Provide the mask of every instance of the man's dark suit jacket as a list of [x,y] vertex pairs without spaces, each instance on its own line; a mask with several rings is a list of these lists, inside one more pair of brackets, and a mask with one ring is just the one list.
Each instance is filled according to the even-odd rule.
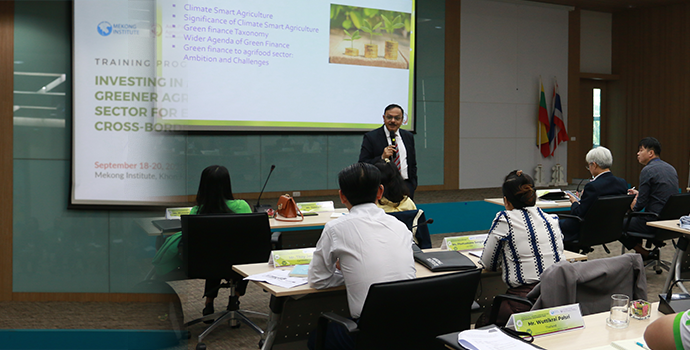
[[[364,162],[374,164],[379,158],[380,160],[384,149],[388,146],[388,141],[384,129],[385,125],[369,132],[364,135],[359,158],[359,162]],[[408,178],[415,188],[417,187],[417,171],[416,154],[413,134],[405,130],[399,129],[399,132],[403,140],[407,154],[408,174]]]
[[571,214],[582,218],[590,207],[596,200],[599,196],[623,195],[627,194],[627,183],[624,179],[614,176],[611,172],[602,173],[595,181],[592,181],[585,185],[583,194],[579,202],[576,202],[571,205]]

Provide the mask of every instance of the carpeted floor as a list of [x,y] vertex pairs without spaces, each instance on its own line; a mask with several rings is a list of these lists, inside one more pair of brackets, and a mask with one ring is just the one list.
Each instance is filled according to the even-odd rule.
[[[185,322],[200,317],[203,306],[203,280],[182,280],[168,283],[179,295],[181,304],[176,306],[169,303],[106,303],[84,302],[0,302],[0,329],[138,329],[155,330],[176,329],[182,320],[179,314],[183,312]],[[225,323],[212,332],[204,341],[209,349],[257,349],[260,337],[248,327],[243,325],[238,329],[232,329]],[[416,203],[431,203],[480,200],[484,198],[501,196],[499,188],[488,189],[420,192],[416,193]],[[241,298],[241,308],[267,313],[270,295],[250,282],[247,294]],[[657,301],[667,273],[658,275],[648,268],[647,272],[648,286],[649,301]],[[188,328],[191,335],[188,345],[188,349],[195,349],[197,336],[207,327],[203,324],[197,324]],[[219,297],[215,303],[216,311],[224,310],[228,299],[227,290],[221,290]],[[304,201],[333,200],[337,207],[342,206],[335,196],[323,197],[299,198],[300,202]],[[458,235],[458,232],[440,235],[432,235],[433,247],[439,247],[444,237]],[[590,260],[609,256],[599,247],[587,256]],[[662,251],[662,258],[669,260],[673,257],[673,246],[667,245]],[[260,327],[266,328],[267,318],[259,316],[250,316]],[[612,257],[620,254],[620,244],[614,243],[609,245]],[[483,232],[466,232],[462,234],[474,234]]]

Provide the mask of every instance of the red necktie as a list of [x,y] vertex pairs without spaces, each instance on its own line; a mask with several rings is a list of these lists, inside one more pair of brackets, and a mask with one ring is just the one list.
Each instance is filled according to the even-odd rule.
[[395,156],[395,160],[394,161],[396,165],[398,170],[401,171],[400,153],[399,153],[398,149],[398,145],[396,141],[396,136],[394,135],[392,139],[392,143],[396,146]]

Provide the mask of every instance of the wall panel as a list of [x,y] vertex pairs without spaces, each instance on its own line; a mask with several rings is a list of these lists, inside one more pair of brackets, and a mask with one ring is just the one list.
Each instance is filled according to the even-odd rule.
[[682,4],[641,10],[634,10],[613,14],[613,73],[620,75],[621,80],[611,84],[611,99],[612,124],[623,129],[625,137],[612,131],[610,137],[615,151],[622,152],[616,159],[625,162],[624,177],[635,186],[638,182],[641,166],[637,163],[635,155],[638,141],[643,137],[650,136],[656,137],[662,144],[662,159],[675,166],[678,172],[681,189],[686,187],[688,176],[688,163],[690,152],[690,119],[686,113],[690,108],[690,100],[687,95],[690,91],[690,50],[687,44],[690,37],[690,25],[687,20],[690,16],[690,4]]

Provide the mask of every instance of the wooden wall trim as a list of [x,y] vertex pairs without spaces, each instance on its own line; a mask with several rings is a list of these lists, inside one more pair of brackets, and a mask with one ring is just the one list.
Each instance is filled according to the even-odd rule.
[[568,141],[567,162],[569,170],[567,173],[567,182],[573,183],[573,174],[576,173],[571,167],[581,163],[583,155],[580,151],[581,145],[578,139],[579,133],[578,122],[580,115],[580,38],[581,25],[580,14],[580,8],[576,8],[569,12],[568,71],[568,99],[567,128],[570,137],[576,137],[576,141]]
[[14,1],[0,1],[0,96],[5,96],[0,99],[0,170],[0,198],[2,198],[2,204],[0,208],[0,243],[0,293],[0,301],[7,301],[12,299],[12,276],[13,270],[12,266],[13,240],[13,104],[14,24]]
[[459,156],[460,88],[460,24],[461,0],[446,0],[445,29],[445,51],[444,106],[444,189],[459,189]]
[[179,297],[175,294],[155,294],[133,293],[14,293],[13,301],[41,302],[48,301],[75,302],[175,302]]

